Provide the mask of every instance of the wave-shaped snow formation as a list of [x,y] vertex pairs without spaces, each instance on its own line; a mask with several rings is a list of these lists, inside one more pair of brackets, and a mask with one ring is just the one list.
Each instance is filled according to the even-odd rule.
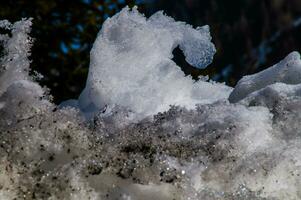
[[143,118],[164,111],[168,110],[170,105],[178,105],[193,108],[196,103],[211,103],[222,99],[226,99],[231,91],[231,88],[221,84],[202,81],[196,82],[190,77],[186,77],[179,67],[172,60],[173,57],[172,50],[178,46],[182,49],[188,63],[199,68],[205,68],[212,60],[215,53],[215,46],[210,42],[211,38],[208,26],[195,28],[182,22],[176,22],[171,18],[159,12],[147,19],[134,8],[131,12],[128,8],[124,8],[121,12],[105,22],[93,46],[91,53],[91,61],[86,88],[82,93],[79,99],[79,106],[87,115],[103,108],[111,109],[116,106],[121,106],[130,110],[134,113],[133,120]]
[[[230,95],[230,103],[227,99],[232,88],[223,85],[202,80],[196,83],[184,75],[171,60],[171,50],[179,44],[190,63],[199,67],[205,67],[212,58],[214,51],[207,28],[194,30],[190,26],[176,22],[160,13],[147,20],[135,10],[131,11],[127,8],[114,17],[107,20],[93,47],[90,70],[86,88],[79,100],[81,111],[75,108],[78,103],[74,101],[65,102],[73,107],[58,108],[51,101],[46,89],[39,86],[29,74],[29,60],[31,41],[28,35],[31,23],[29,19],[12,24],[7,21],[0,21],[0,28],[12,33],[6,35],[0,34],[1,47],[3,47],[0,74],[0,199],[153,199],[252,200],[257,199],[296,200],[301,199],[301,134],[300,130],[301,114],[301,85],[300,81],[301,65],[299,53],[294,52],[272,68],[251,76],[244,77]],[[82,118],[82,113],[89,115],[97,113],[90,121]]]

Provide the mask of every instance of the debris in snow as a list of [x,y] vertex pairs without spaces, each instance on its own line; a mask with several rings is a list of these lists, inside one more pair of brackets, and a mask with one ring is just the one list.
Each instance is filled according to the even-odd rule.
[[[30,39],[27,34],[30,28],[30,20],[23,20],[12,25],[7,21],[0,21],[0,28],[4,28],[12,31],[12,36],[0,35],[5,54],[1,61],[0,82],[0,199],[156,199],[255,200],[296,200],[301,198],[301,136],[300,132],[301,112],[301,84],[299,80],[300,57],[298,53],[292,53],[285,60],[265,71],[242,79],[231,95],[230,100],[233,104],[226,100],[233,89],[220,84],[203,81],[194,84],[189,77],[184,77],[182,73],[171,60],[172,47],[179,44],[187,57],[188,61],[199,66],[205,67],[213,54],[207,28],[195,30],[183,23],[178,23],[160,13],[147,20],[135,10],[131,11],[127,7],[118,15],[107,21],[93,48],[90,72],[86,88],[79,101],[71,100],[62,104],[60,108],[50,102],[47,91],[39,86],[28,74],[29,62]],[[186,44],[187,37],[197,39],[198,49],[191,48],[190,44]],[[102,113],[87,121],[81,117],[81,113]],[[195,57],[195,52],[208,52]]]

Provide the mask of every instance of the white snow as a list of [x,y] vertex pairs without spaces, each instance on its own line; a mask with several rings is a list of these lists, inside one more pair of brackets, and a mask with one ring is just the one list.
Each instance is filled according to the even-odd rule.
[[[17,101],[16,97],[22,98],[23,101],[27,101],[33,103],[40,104],[43,102],[39,100],[34,100],[44,95],[44,91],[39,84],[35,83],[29,75],[30,60],[28,58],[30,55],[30,49],[32,41],[28,34],[30,32],[32,23],[31,24],[31,19],[24,19],[20,21],[12,24],[6,20],[0,21],[0,28],[11,30],[11,38],[7,35],[0,35],[0,42],[5,48],[4,56],[1,58],[0,79],[0,96],[4,94],[7,96],[11,95],[12,101]],[[5,102],[10,106],[13,102]],[[44,104],[48,102],[43,101]],[[5,103],[0,101],[0,103]]]
[[86,86],[79,99],[79,105],[82,111],[87,114],[96,112],[103,109],[106,106],[110,107],[121,106],[131,110],[136,115],[136,119],[140,119],[164,111],[168,110],[170,105],[175,105],[184,106],[188,108],[194,108],[195,104],[210,103],[227,98],[232,89],[222,84],[203,81],[195,82],[190,76],[186,77],[179,67],[172,60],[173,56],[171,51],[178,46],[182,49],[188,63],[198,68],[205,68],[212,60],[215,53],[215,46],[210,42],[211,38],[208,26],[195,28],[182,22],[176,22],[171,18],[159,12],[147,19],[134,8],[131,11],[127,6],[119,13],[105,22],[93,46],[91,53],[91,62],[89,70],[89,74]]
[[282,83],[291,84],[297,84],[301,83],[301,65],[300,54],[297,52],[292,52],[283,60],[277,64],[259,73],[253,75],[249,75],[244,77],[239,81],[234,90],[231,94],[229,98],[230,102],[237,102],[245,97],[251,93],[259,90],[267,86],[278,82]]

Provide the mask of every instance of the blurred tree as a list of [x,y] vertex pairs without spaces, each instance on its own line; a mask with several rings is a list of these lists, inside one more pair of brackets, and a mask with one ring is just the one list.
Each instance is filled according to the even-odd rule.
[[99,30],[104,20],[109,16],[113,15],[126,5],[132,6],[136,2],[133,0],[71,0],[73,1],[61,0],[7,0],[1,1],[0,12],[0,18],[9,20],[12,22],[17,21],[23,18],[33,17],[32,37],[35,39],[31,57],[33,69],[41,73],[45,77],[40,82],[51,89],[51,93],[54,97],[55,102],[59,102],[65,99],[73,98],[77,98],[79,93],[83,88],[86,80],[89,61],[89,52]]

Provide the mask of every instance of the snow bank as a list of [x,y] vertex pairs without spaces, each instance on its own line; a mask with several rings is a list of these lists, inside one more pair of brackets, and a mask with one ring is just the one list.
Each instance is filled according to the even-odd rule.
[[[298,53],[293,53],[271,68],[257,74],[243,78],[232,92],[229,103],[227,99],[233,88],[203,80],[193,83],[189,77],[185,77],[171,60],[171,52],[174,46],[180,45],[188,61],[199,67],[205,67],[212,58],[214,50],[209,37],[207,28],[194,30],[190,26],[176,22],[160,13],[147,20],[135,10],[131,11],[127,8],[107,21],[97,39],[91,54],[91,63],[87,86],[80,99],[66,102],[59,108],[51,102],[46,89],[42,88],[28,75],[29,63],[30,39],[28,35],[30,28],[30,20],[23,20],[14,24],[4,21],[0,21],[0,27],[12,32],[11,35],[0,35],[1,44],[4,48],[4,55],[1,61],[0,84],[0,199],[157,199],[228,200],[237,199],[250,200],[259,199],[294,200],[301,199],[301,136],[300,132],[301,112],[301,84],[299,80],[300,57]],[[81,117],[82,112],[89,114],[103,112],[88,122]],[[195,48],[187,41],[194,41]],[[82,110],[74,109],[79,105]],[[168,104],[174,104],[168,109]]]

